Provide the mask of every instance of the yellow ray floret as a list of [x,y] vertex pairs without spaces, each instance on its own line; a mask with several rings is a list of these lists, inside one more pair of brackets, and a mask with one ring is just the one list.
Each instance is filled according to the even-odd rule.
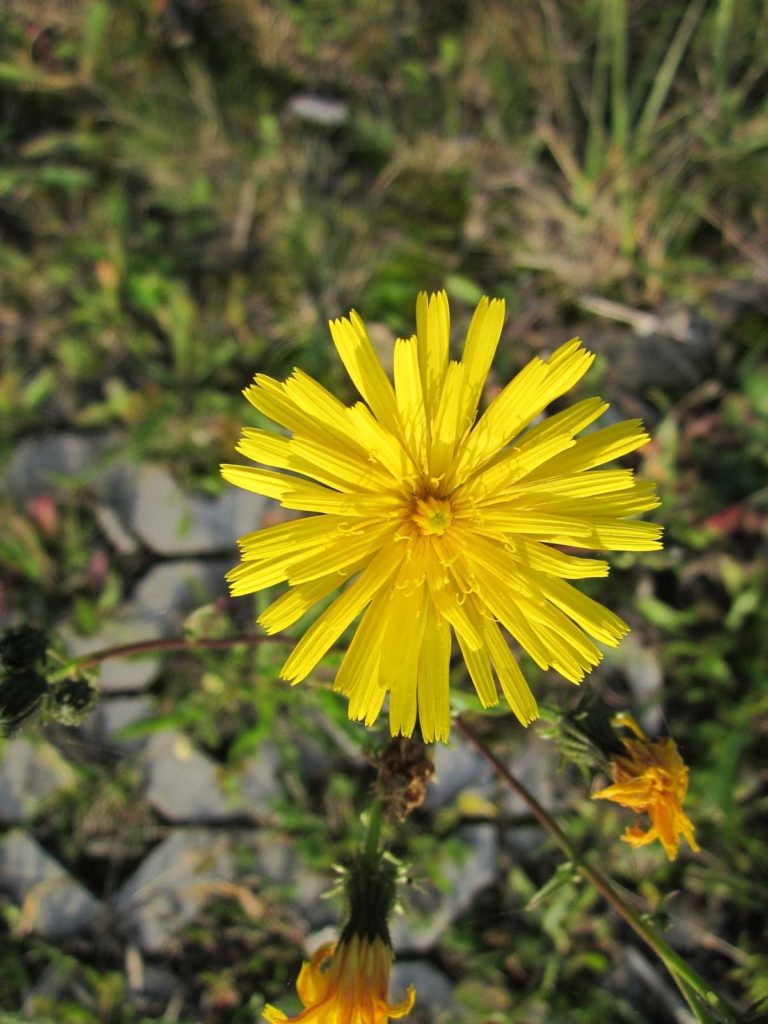
[[297,992],[305,1009],[297,1015],[289,1018],[283,1011],[267,1004],[262,1015],[271,1024],[372,1024],[386,1024],[387,1020],[405,1017],[414,1006],[415,990],[410,986],[404,1000],[396,1004],[388,1003],[387,991],[392,961],[392,949],[384,939],[354,935],[337,943],[329,943],[320,947],[311,960],[303,965],[296,984]]
[[626,753],[611,758],[611,768],[614,784],[592,794],[592,798],[611,800],[639,814],[645,812],[650,816],[651,826],[645,831],[638,825],[628,827],[622,839],[633,847],[643,846],[659,839],[669,859],[676,860],[681,836],[685,838],[694,852],[698,852],[699,847],[695,839],[694,826],[683,810],[683,804],[688,788],[689,771],[679,752],[675,741],[669,737],[656,741],[650,741],[630,715],[619,715],[624,724],[636,734],[637,739],[622,738]]
[[245,393],[251,403],[282,430],[246,429],[237,450],[257,465],[221,467],[226,480],[311,516],[244,536],[240,542],[242,562],[227,575],[234,595],[286,583],[290,588],[263,612],[259,622],[270,633],[290,626],[315,605],[340,591],[292,650],[280,674],[293,684],[307,677],[347,629],[360,619],[339,668],[334,687],[348,698],[350,717],[373,724],[388,696],[391,733],[410,735],[418,721],[425,740],[447,740],[450,722],[449,669],[452,636],[457,640],[469,676],[484,707],[497,703],[499,689],[524,725],[537,717],[536,703],[509,645],[509,636],[540,666],[577,683],[601,659],[599,644],[615,646],[628,629],[621,619],[565,581],[607,576],[607,562],[559,549],[648,551],[660,547],[661,527],[629,518],[658,506],[654,485],[605,464],[644,445],[650,439],[637,419],[584,433],[609,407],[600,398],[588,398],[537,422],[548,405],[579,382],[595,358],[574,338],[545,358],[534,357],[478,415],[483,389],[503,328],[504,302],[483,298],[474,313],[460,360],[449,359],[450,316],[446,294],[418,296],[415,336],[395,342],[393,380],[386,374],[357,312],[331,323],[333,343],[362,400],[348,407],[298,368],[283,384],[259,374]]

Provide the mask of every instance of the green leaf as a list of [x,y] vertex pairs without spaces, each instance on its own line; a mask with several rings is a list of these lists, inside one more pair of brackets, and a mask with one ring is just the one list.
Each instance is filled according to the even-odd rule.
[[580,877],[574,864],[570,861],[566,861],[558,866],[551,878],[536,892],[529,899],[526,905],[526,910],[532,910],[548,899],[551,895],[565,886],[580,882]]

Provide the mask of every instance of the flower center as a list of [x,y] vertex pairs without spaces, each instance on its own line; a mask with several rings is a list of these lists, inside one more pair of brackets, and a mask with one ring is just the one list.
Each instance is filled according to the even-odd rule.
[[415,499],[412,514],[413,521],[423,535],[438,534],[443,534],[451,524],[452,518],[451,504],[449,500],[431,495]]
[[656,793],[664,794],[673,791],[672,779],[669,773],[663,769],[655,767],[646,769],[646,774],[650,781],[652,790]]

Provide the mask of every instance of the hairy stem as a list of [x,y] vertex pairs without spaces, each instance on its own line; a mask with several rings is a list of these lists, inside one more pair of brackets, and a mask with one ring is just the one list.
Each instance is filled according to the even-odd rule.
[[113,646],[94,651],[76,658],[68,659],[66,663],[49,675],[50,681],[57,681],[66,677],[76,671],[91,668],[111,658],[131,656],[181,650],[223,650],[240,645],[256,645],[266,642],[292,642],[290,638],[277,634],[273,635],[255,634],[238,634],[216,638],[173,637],[167,638],[156,638]]

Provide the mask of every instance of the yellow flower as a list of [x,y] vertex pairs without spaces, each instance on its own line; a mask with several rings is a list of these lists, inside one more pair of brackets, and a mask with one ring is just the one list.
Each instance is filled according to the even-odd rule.
[[393,956],[390,944],[381,935],[372,939],[355,933],[349,939],[324,945],[315,953],[310,962],[303,965],[297,981],[297,991],[305,1009],[295,1017],[288,1018],[283,1012],[269,1005],[263,1011],[264,1018],[272,1024],[289,1021],[299,1024],[385,1024],[389,1018],[403,1018],[413,1009],[415,997],[413,986],[409,987],[407,996],[401,1003],[392,1005],[387,1002],[388,983]]
[[652,826],[645,832],[640,826],[628,827],[622,839],[634,847],[646,845],[659,838],[670,861],[676,859],[681,834],[696,853],[699,849],[694,837],[694,826],[683,810],[682,804],[688,789],[688,770],[672,738],[651,742],[629,716],[623,716],[624,722],[638,735],[638,739],[621,739],[628,756],[617,755],[610,760],[614,784],[592,794],[592,799],[608,799],[639,813],[648,812]]
[[503,325],[504,301],[482,299],[473,315],[460,361],[449,360],[449,313],[446,293],[417,297],[415,337],[394,343],[394,386],[379,361],[358,313],[330,323],[336,349],[363,400],[348,408],[299,368],[283,383],[259,374],[244,394],[257,410],[291,434],[245,428],[237,451],[266,468],[226,465],[221,468],[227,481],[314,515],[247,535],[240,540],[242,563],[228,574],[233,595],[246,594],[287,581],[291,588],[260,615],[259,622],[269,634],[285,628],[341,586],[345,588],[312,624],[283,665],[281,676],[294,684],[305,678],[347,627],[363,614],[336,677],[334,688],[349,698],[349,717],[373,724],[388,692],[391,734],[411,735],[418,717],[425,741],[446,740],[450,728],[449,667],[452,630],[483,706],[498,703],[497,681],[512,710],[525,725],[538,716],[537,705],[501,629],[509,633],[542,669],[551,668],[577,683],[603,656],[594,641],[615,647],[628,628],[622,620],[565,581],[608,575],[608,563],[558,549],[647,550],[660,547],[660,526],[626,519],[658,505],[652,483],[636,481],[630,469],[595,469],[648,442],[639,419],[620,422],[576,438],[609,408],[599,397],[586,399],[531,426],[540,414],[583,376],[595,358],[574,338],[545,360],[535,356],[478,417],[478,406]]

